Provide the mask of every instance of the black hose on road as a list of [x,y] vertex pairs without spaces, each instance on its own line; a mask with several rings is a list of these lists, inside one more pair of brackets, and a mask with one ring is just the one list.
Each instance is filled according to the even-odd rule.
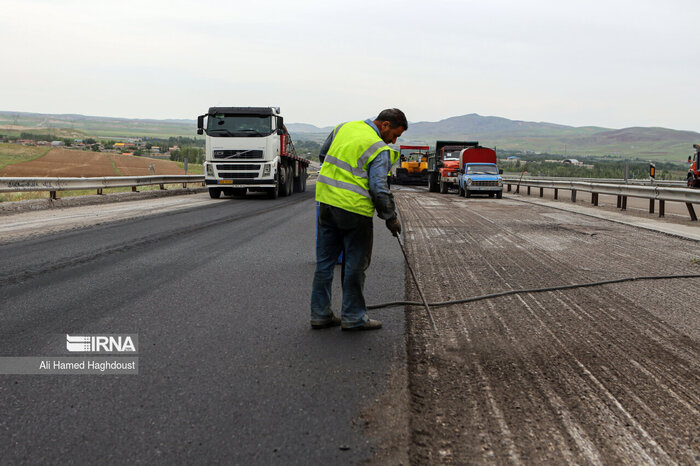
[[[551,287],[527,289],[513,290],[461,299],[434,303],[427,303],[426,306],[435,307],[442,307],[457,304],[467,303],[504,296],[517,294],[545,292],[551,291],[571,289],[597,286],[634,281],[676,279],[700,278],[700,274],[682,274],[680,275],[664,275],[650,276],[630,277],[586,283],[556,286]],[[421,306],[425,303],[423,302],[395,301],[366,306],[368,310],[399,306]]]

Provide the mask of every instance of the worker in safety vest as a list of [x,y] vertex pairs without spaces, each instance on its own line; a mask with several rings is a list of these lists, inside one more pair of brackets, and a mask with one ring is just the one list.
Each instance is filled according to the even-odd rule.
[[[323,164],[316,185],[316,199],[319,203],[318,234],[316,249],[317,262],[311,296],[311,326],[315,329],[332,327],[341,325],[343,330],[368,330],[381,328],[381,321],[369,319],[363,294],[365,271],[370,266],[373,238],[373,217],[376,209],[379,217],[385,220],[388,229],[396,236],[401,233],[401,225],[397,217],[393,196],[387,187],[387,175],[392,165],[398,161],[399,153],[388,147],[409,127],[404,113],[398,109],[384,110],[373,120],[347,122],[336,126],[321,148],[320,157]],[[331,309],[331,289],[335,264],[341,251],[344,251],[344,274],[341,316],[335,316]]]

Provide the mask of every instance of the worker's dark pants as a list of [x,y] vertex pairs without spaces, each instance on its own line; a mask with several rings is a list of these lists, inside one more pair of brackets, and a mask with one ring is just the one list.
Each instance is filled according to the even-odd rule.
[[368,319],[363,293],[365,273],[370,264],[373,242],[373,219],[338,208],[321,203],[318,218],[318,233],[316,249],[317,262],[314,277],[311,298],[311,323],[323,323],[331,317],[331,292],[334,269],[340,253],[344,250],[344,280],[342,285],[343,293],[341,316],[344,328],[362,325]]

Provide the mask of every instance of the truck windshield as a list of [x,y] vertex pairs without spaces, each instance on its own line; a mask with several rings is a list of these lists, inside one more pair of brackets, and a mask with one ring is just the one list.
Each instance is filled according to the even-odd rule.
[[468,164],[466,167],[466,174],[482,174],[497,175],[499,171],[495,165],[487,164]]
[[456,151],[445,151],[444,154],[443,160],[459,160],[459,155],[460,151],[458,150]]
[[207,125],[207,134],[216,137],[227,137],[268,136],[273,132],[272,121],[272,117],[268,115],[230,115],[219,114],[215,115],[209,115]]

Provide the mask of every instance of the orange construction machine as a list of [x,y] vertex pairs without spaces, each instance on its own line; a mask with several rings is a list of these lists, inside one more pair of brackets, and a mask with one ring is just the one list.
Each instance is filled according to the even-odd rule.
[[399,149],[400,155],[400,161],[392,176],[392,182],[396,184],[427,185],[428,178],[427,173],[427,159],[429,146],[417,145],[401,145]]

